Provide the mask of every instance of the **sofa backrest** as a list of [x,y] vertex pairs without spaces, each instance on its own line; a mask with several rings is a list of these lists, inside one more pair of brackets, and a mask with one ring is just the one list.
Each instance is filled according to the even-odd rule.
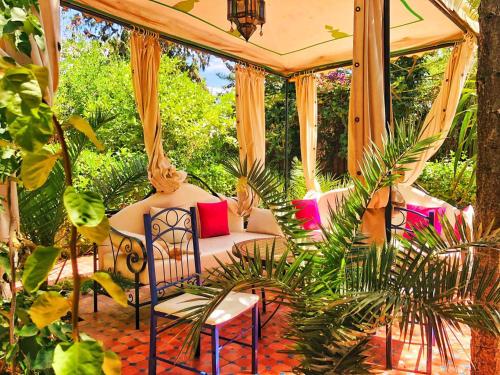
[[[124,208],[110,218],[110,225],[117,229],[144,235],[143,215],[150,211],[151,207],[167,208],[176,207],[196,207],[196,202],[204,202],[206,203],[219,202],[220,198],[216,197],[210,193],[197,186],[187,183],[183,183],[178,190],[172,193],[156,193],[145,199]],[[243,218],[228,209],[228,214],[229,228],[231,232],[239,232],[243,231]]]
[[317,198],[319,211],[321,220],[323,226],[328,226],[330,221],[330,209],[335,213],[338,207],[338,206],[342,204],[343,200],[347,198],[348,195],[352,188],[349,187],[342,188],[336,189],[323,193]]

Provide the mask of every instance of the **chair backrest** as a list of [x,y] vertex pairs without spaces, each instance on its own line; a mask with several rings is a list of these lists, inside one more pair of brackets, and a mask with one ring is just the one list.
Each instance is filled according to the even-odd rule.
[[165,208],[152,215],[148,213],[144,214],[144,229],[146,244],[147,262],[152,304],[154,305],[158,302],[158,298],[167,294],[166,288],[182,287],[188,283],[200,283],[199,276],[201,272],[201,266],[198,239],[198,234],[195,208],[191,206],[189,210],[181,208]]
[[431,211],[426,215],[417,211],[402,207],[396,206],[392,209],[401,213],[401,218],[399,222],[393,222],[391,219],[390,228],[393,231],[400,230],[406,232],[411,235],[413,234],[413,230],[407,227],[406,224],[407,218],[407,214],[411,212],[413,214],[421,218],[425,221],[430,225],[435,226],[435,212]]

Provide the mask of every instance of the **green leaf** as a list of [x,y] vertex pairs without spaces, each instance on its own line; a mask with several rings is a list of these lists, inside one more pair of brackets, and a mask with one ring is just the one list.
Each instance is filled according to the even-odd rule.
[[50,369],[52,366],[53,359],[54,353],[54,349],[52,348],[41,348],[43,349],[39,350],[36,356],[35,360],[33,364],[33,369],[36,370],[43,370]]
[[122,365],[120,357],[115,353],[111,351],[106,351],[104,354],[104,359],[102,369],[105,375],[120,375],[121,373],[121,369]]
[[105,208],[99,196],[92,192],[85,192],[79,193],[71,186],[66,188],[63,199],[65,207],[68,213],[69,218],[74,225],[78,227],[83,226],[88,226],[90,227],[99,225],[105,216]]
[[[11,272],[10,265],[10,261],[9,257],[7,253],[0,253],[0,269],[3,269],[3,273],[7,274],[10,278]],[[1,213],[3,208],[3,204],[0,204],[0,213]]]
[[80,233],[87,239],[99,245],[106,239],[110,231],[110,227],[108,218],[105,215],[99,225],[91,227],[87,226],[81,226],[77,228]]
[[25,67],[29,68],[32,71],[35,76],[42,93],[47,89],[49,82],[49,73],[47,68],[45,67],[40,66],[32,64],[30,64]]
[[32,292],[38,289],[41,284],[46,280],[50,271],[51,271],[60,255],[61,251],[59,248],[51,247],[37,247],[33,253],[27,258],[22,277],[23,286],[28,292]]
[[60,154],[56,154],[47,148],[43,148],[38,151],[31,153],[24,153],[21,168],[21,178],[27,190],[34,190],[42,186],[46,181],[56,162]]
[[17,7],[13,7],[11,10],[11,18],[10,16],[11,21],[22,22],[23,22],[26,20],[27,16],[26,12],[21,8]]
[[103,370],[104,354],[102,346],[97,341],[82,341],[71,344],[58,344],[54,352],[53,362],[52,366],[56,375],[68,375],[72,374],[85,375],[101,375]]
[[21,84],[19,94],[24,104],[31,108],[36,108],[41,104],[42,98],[42,91],[37,80],[33,79],[28,81]]
[[127,298],[125,293],[119,285],[115,283],[109,274],[105,272],[95,272],[90,278],[97,281],[116,302],[125,307],[127,306]]
[[17,335],[21,337],[28,337],[35,336],[39,331],[35,324],[31,323],[20,327],[22,328],[18,330]]
[[79,116],[71,116],[66,123],[70,125],[85,135],[95,146],[99,151],[103,151],[104,147],[102,143],[98,140],[94,131],[88,121],[83,118]]
[[41,293],[34,302],[28,312],[32,320],[39,329],[43,328],[67,314],[70,310],[70,304],[66,299],[57,292],[53,291]]
[[16,117],[14,121],[9,124],[8,129],[10,134],[17,145],[21,147],[24,151],[31,152],[39,150],[48,142],[54,131],[52,120],[52,113],[50,107],[42,103],[39,108],[30,110],[29,115],[21,115]]

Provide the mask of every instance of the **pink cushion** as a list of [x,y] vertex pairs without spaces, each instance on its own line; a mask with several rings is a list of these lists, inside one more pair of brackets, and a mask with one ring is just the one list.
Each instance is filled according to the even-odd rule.
[[200,226],[200,238],[207,238],[228,235],[230,235],[228,221],[228,208],[227,201],[220,201],[222,202],[208,203],[197,203]]
[[315,230],[320,228],[321,224],[321,220],[318,207],[317,201],[313,199],[306,199],[302,200],[293,200],[292,203],[298,211],[295,214],[297,219],[302,221],[302,225],[304,229],[309,230]]
[[[416,205],[407,204],[407,209],[428,216],[432,212],[434,212],[434,223],[433,223],[437,233],[441,235],[442,231],[442,227],[440,221],[440,217],[444,215],[446,211],[446,207],[424,207]],[[405,228],[412,230],[416,229],[417,230],[425,228],[429,225],[429,221],[413,212],[407,212],[406,223]],[[408,239],[412,238],[413,234],[409,232],[405,231],[403,236]]]

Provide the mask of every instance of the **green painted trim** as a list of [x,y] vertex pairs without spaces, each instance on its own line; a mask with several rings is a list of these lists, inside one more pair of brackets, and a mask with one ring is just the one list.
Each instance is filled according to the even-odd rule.
[[[353,36],[352,33],[341,38],[330,39],[320,42],[311,45],[287,52],[278,52],[250,41],[246,42],[252,45],[263,50],[273,53],[279,56],[284,56],[322,45]],[[231,34],[226,30],[201,18],[197,16],[174,7],[170,5],[166,4],[159,0],[149,0],[149,1],[159,5],[184,14],[189,16],[197,20],[218,30],[226,33],[240,40],[243,40],[239,37]],[[406,0],[399,0],[409,12],[412,16],[413,15],[417,20],[390,27],[394,29],[406,26],[415,23],[420,22],[424,20],[419,14],[410,7]]]

